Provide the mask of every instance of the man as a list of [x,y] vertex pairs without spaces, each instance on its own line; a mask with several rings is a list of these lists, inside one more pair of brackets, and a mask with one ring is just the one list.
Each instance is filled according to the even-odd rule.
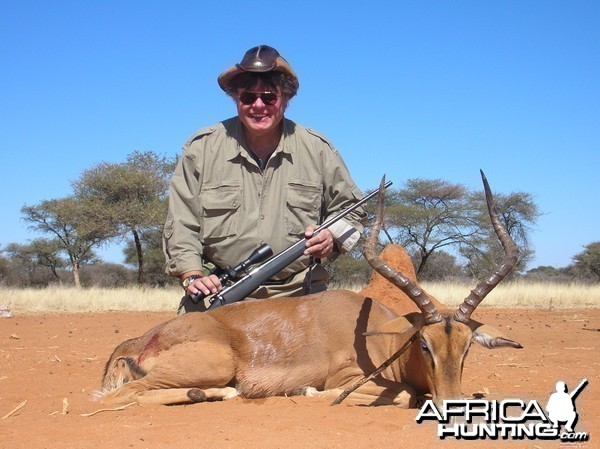
[[[351,178],[341,157],[329,141],[317,132],[303,127],[283,117],[290,99],[296,95],[299,85],[297,77],[288,62],[272,47],[261,45],[247,51],[241,62],[228,69],[218,77],[219,86],[236,102],[237,116],[198,131],[185,144],[170,186],[169,210],[164,231],[164,245],[167,262],[167,273],[179,277],[186,294],[214,294],[223,287],[215,274],[208,271],[212,267],[235,266],[262,243],[268,243],[275,255],[306,235],[307,239],[305,254],[255,291],[250,297],[259,298],[301,295],[326,289],[327,271],[316,260],[348,251],[356,244],[363,230],[364,211],[357,209],[326,230],[312,235],[317,225],[355,203],[362,195]],[[190,311],[194,307],[184,298],[180,312]]]

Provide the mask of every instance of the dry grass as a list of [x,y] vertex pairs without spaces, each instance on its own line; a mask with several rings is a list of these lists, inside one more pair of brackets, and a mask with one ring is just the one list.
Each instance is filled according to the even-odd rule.
[[[163,288],[142,288],[134,287],[115,289],[104,289],[98,288],[80,289],[61,287],[51,287],[43,289],[22,289],[0,288],[0,305],[8,306],[14,314],[59,312],[139,311],[176,311],[183,292],[179,287]],[[600,308],[600,285],[585,285],[573,284],[569,285],[515,282],[501,284],[491,292],[482,304],[482,307],[543,309],[547,310],[565,309]],[[424,283],[423,287],[430,293],[448,306],[455,306],[461,303],[474,285],[458,283]]]
[[78,289],[66,287],[50,287],[42,289],[20,289],[0,288],[0,304],[8,306],[15,313],[76,312],[125,311],[176,311],[183,294],[182,289],[178,287],[164,288],[143,288],[135,287],[108,289],[104,288],[90,288]]
[[[505,308],[540,309],[546,310],[596,308],[600,308],[600,284],[561,284],[522,282],[517,281],[503,283],[497,286],[485,299],[482,303],[482,307]],[[442,302],[449,306],[458,306],[475,286],[465,283],[424,283],[422,287]]]

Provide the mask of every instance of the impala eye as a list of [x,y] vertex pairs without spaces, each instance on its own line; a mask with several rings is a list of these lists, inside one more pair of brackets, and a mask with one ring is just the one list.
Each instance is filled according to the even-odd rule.
[[426,352],[429,352],[429,349],[427,344],[425,340],[421,340],[421,349]]

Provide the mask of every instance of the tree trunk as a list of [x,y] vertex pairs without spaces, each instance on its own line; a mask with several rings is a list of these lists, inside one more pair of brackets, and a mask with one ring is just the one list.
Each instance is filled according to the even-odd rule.
[[424,268],[431,253],[426,251],[421,250],[420,252],[421,258],[419,265],[416,272],[418,278],[419,274],[420,275]]
[[81,288],[81,286],[79,274],[79,263],[77,262],[73,262],[72,265],[74,284],[75,288]]
[[53,275],[59,283],[60,284],[62,284],[61,279],[58,273],[55,265],[51,263],[50,268]]
[[133,233],[135,244],[138,260],[138,284],[142,286],[145,282],[144,259],[142,245],[141,240],[139,234],[135,228],[133,231]]

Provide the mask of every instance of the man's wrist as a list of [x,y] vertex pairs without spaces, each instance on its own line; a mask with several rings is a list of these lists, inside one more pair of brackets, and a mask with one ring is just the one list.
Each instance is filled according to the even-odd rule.
[[185,291],[188,287],[194,280],[202,277],[202,274],[198,273],[194,274],[191,274],[182,276],[180,280],[180,284]]

